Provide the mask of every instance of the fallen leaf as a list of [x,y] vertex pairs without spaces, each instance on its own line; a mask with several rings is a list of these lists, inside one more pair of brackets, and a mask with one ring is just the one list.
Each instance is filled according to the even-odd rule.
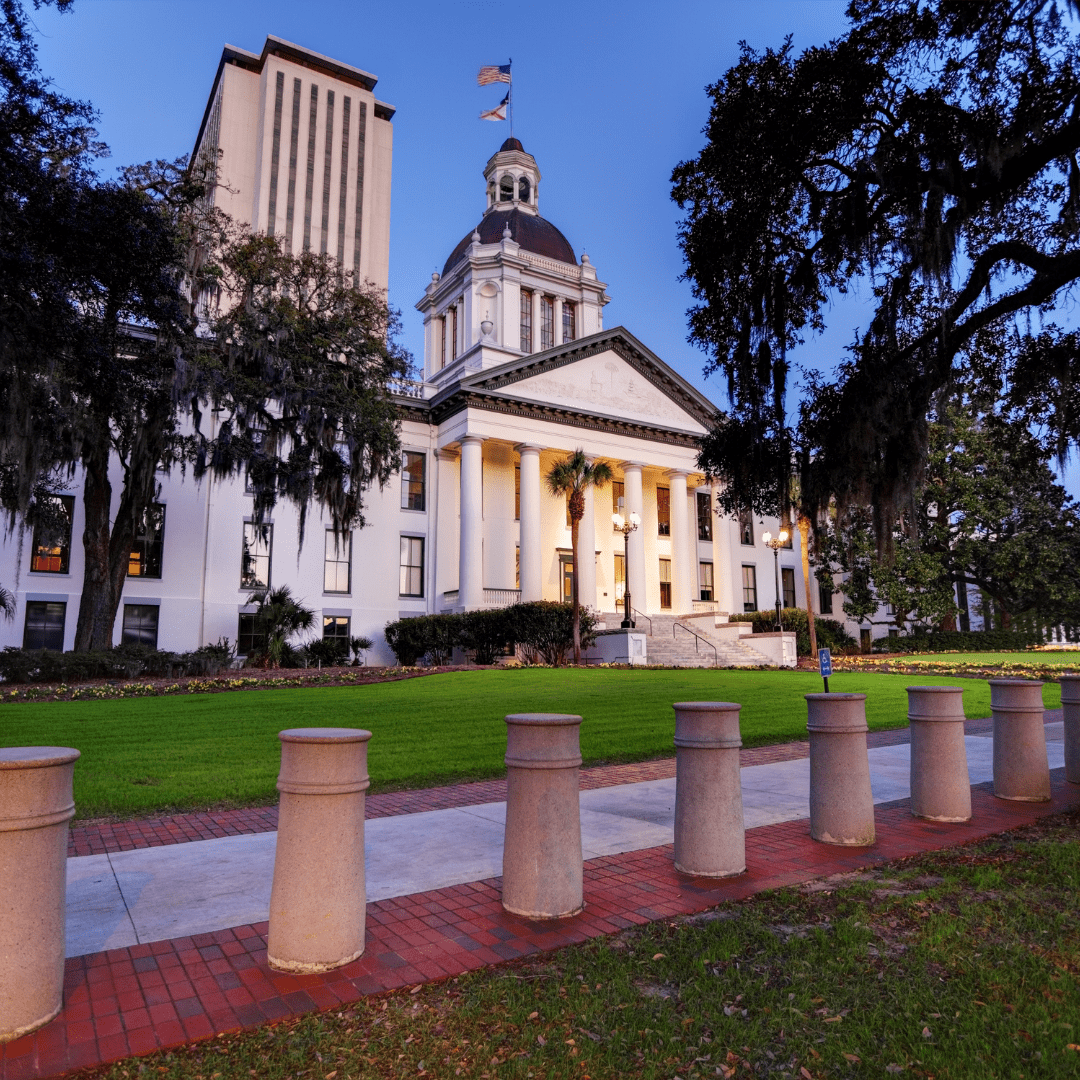
[[825,1018],[824,1023],[834,1023],[839,1022],[843,1019],[841,1015],[835,1015],[837,1016],[829,1017]]
[[333,1080],[337,1075],[338,1070],[333,1070],[325,1076],[324,1080]]
[[810,1072],[806,1067],[800,1067],[800,1075],[806,1080],[813,1080],[812,1074]]
[[843,1055],[848,1062],[855,1064],[861,1063],[861,1059],[857,1055],[845,1052]]
[[924,1026],[922,1030],[922,1037],[928,1039],[932,1037],[932,1033],[928,1026]]
[[547,1041],[543,1035],[537,1035],[537,1041],[540,1046],[545,1046]]
[[666,958],[666,954],[660,953],[655,953],[652,958],[654,961],[662,958]]
[[528,1019],[531,1020],[538,1018],[538,1011],[534,1011],[528,1015]]
[[1075,1051],[1080,1052],[1080,1044],[1072,1043],[1068,1043],[1065,1050]]
[[414,995],[418,993],[422,988],[422,984],[418,984],[410,990],[410,995]]

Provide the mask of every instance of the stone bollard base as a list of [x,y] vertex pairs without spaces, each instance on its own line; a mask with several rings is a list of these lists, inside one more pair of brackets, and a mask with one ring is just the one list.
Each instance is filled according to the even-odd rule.
[[815,841],[842,846],[871,846],[876,840],[874,811],[866,740],[865,695],[855,693],[805,694],[808,705],[808,728],[810,748],[810,833]]
[[1042,682],[1012,679],[990,679],[991,706],[993,717],[993,788],[995,796],[1008,801],[1045,802],[1052,797],[1045,734]]

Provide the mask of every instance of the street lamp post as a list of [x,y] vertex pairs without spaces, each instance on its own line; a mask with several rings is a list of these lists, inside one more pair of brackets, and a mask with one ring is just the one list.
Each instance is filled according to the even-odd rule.
[[630,575],[629,550],[629,534],[637,529],[640,523],[640,516],[635,512],[630,513],[629,518],[625,520],[622,514],[616,512],[611,515],[615,530],[622,532],[624,539],[624,618],[620,626],[625,629],[632,629],[636,625],[632,617],[631,594],[629,586]]
[[780,548],[786,545],[789,535],[786,529],[781,528],[777,537],[773,537],[771,533],[767,531],[763,534],[762,538],[765,545],[774,551],[774,563],[776,598],[776,616],[775,631],[782,631],[782,623],[781,618],[782,604],[778,562],[778,553]]

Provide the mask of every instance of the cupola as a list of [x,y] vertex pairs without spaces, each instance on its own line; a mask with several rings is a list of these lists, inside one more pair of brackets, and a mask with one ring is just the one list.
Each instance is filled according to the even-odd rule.
[[498,210],[518,209],[526,213],[537,214],[538,187],[541,176],[533,156],[525,151],[517,138],[508,138],[489,160],[485,168],[486,196],[485,214]]

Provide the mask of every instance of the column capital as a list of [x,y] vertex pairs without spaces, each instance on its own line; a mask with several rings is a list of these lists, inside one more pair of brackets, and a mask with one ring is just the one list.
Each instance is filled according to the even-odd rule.
[[536,444],[526,443],[518,443],[513,446],[514,451],[520,454],[535,452],[539,454],[544,448]]
[[677,469],[670,469],[665,471],[664,476],[669,480],[681,478],[685,480],[690,475],[688,470],[675,468]]
[[467,444],[475,444],[482,445],[485,440],[482,436],[472,433],[468,433],[461,436],[458,440],[461,446],[465,446]]
[[635,461],[623,461],[618,463],[620,468],[625,472],[628,469],[634,469],[641,470],[646,467],[643,463]]

